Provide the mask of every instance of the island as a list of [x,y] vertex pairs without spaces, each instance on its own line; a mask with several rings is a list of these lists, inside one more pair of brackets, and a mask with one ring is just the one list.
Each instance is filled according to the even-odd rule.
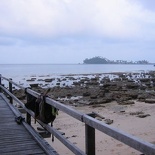
[[133,61],[118,60],[114,61],[115,60],[109,60],[109,59],[98,56],[96,56],[92,58],[87,59],[89,58],[87,58],[82,62],[85,64],[153,64],[151,63],[150,63],[146,60],[141,60],[133,62]]

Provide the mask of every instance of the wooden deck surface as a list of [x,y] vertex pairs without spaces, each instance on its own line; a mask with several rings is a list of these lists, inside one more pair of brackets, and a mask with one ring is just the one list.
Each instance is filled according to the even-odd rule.
[[[33,131],[34,132],[32,128],[30,133],[25,127],[23,124],[17,124],[17,122],[15,120],[15,115],[8,104],[6,99],[4,98],[5,96],[4,95],[0,93],[0,155],[24,155],[31,154],[44,155],[46,154],[57,155],[57,154],[54,149],[45,142],[45,140],[40,137],[37,133],[32,136]],[[38,143],[36,139],[38,139],[40,140],[40,144]],[[40,145],[43,144],[44,146],[44,148]],[[47,147],[47,151],[46,149]]]

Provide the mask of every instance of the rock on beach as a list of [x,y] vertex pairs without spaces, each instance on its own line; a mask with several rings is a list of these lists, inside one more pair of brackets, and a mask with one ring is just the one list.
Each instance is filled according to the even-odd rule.
[[[115,101],[119,104],[126,105],[130,104],[134,104],[134,100],[142,101],[143,102],[153,104],[155,103],[155,97],[154,93],[155,89],[155,72],[151,71],[150,73],[116,73],[106,74],[86,75],[82,75],[78,76],[72,75],[64,76],[57,78],[49,77],[41,80],[39,76],[40,83],[41,82],[45,81],[44,82],[49,84],[45,84],[47,87],[51,87],[51,91],[48,95],[54,99],[61,102],[65,104],[69,104],[76,105],[81,104],[85,105],[100,104],[111,103],[109,102]],[[41,87],[44,85],[44,83],[40,84],[36,77],[35,78],[31,78],[31,80],[36,80],[38,83],[30,83],[31,88],[36,91],[40,93],[45,91],[46,88]],[[24,98],[24,96],[21,92],[21,90],[15,90],[15,94],[20,98]],[[29,82],[28,80],[25,81]]]

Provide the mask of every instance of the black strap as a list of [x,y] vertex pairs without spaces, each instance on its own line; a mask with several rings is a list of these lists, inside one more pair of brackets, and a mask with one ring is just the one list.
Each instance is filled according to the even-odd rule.
[[17,116],[19,117],[15,117],[15,121],[19,124],[23,123],[21,122],[25,120],[26,119],[21,116]]

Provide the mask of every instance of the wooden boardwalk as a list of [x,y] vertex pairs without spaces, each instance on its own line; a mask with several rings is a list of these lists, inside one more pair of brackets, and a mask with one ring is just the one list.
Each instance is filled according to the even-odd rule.
[[28,125],[24,122],[20,124],[16,124],[18,123],[14,120],[16,116],[12,109],[13,105],[12,108],[7,101],[6,97],[1,93],[0,94],[0,155],[25,155],[29,154],[46,155],[44,154],[58,155],[54,149],[47,143],[46,144],[45,140],[40,137],[38,133],[37,133]]

